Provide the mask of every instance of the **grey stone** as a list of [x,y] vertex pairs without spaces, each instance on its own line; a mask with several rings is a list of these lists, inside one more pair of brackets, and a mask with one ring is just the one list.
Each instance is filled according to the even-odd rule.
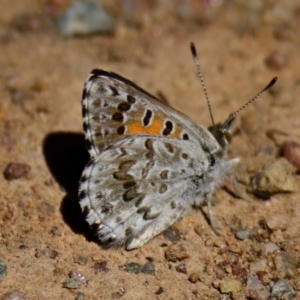
[[100,3],[93,1],[87,2],[76,2],[72,5],[69,8],[60,18],[58,23],[60,34],[64,36],[71,36],[88,35],[98,33],[111,34],[114,32],[115,28],[114,20],[112,18],[106,11]]

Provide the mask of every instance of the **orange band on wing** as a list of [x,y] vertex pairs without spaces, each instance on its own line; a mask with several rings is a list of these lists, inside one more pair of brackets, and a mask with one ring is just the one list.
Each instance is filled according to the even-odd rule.
[[142,126],[138,124],[132,124],[128,125],[128,128],[127,133],[130,135],[139,134],[143,134],[160,135],[161,133],[161,131],[164,125],[163,124],[160,120],[155,121],[155,119],[150,126],[146,127]]

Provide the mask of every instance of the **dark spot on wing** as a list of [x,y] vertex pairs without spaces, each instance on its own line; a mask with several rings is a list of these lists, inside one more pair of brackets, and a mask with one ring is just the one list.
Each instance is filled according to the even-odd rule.
[[133,178],[133,176],[123,171],[117,171],[113,173],[113,177],[118,180],[132,180]]
[[108,214],[110,211],[111,213],[111,211],[113,207],[111,204],[105,204],[101,206],[101,213],[106,214]]
[[189,140],[189,135],[186,133],[184,133],[183,136],[183,140]]
[[151,110],[147,109],[146,113],[143,119],[143,124],[144,126],[148,126],[150,122],[152,115],[153,114]]
[[127,95],[127,100],[130,104],[134,104],[136,101],[136,100],[133,96],[129,95]]
[[87,195],[85,191],[83,190],[82,189],[79,193],[79,199],[84,199]]
[[112,119],[115,121],[119,122],[123,122],[124,118],[122,113],[120,112],[116,112],[112,115]]
[[160,194],[162,194],[166,192],[168,188],[167,189],[167,185],[163,183],[164,184],[161,184],[159,191]]
[[166,121],[164,130],[163,131],[163,135],[167,136],[168,135],[172,132],[173,128],[173,123],[170,121]]
[[118,110],[122,112],[127,112],[131,107],[131,105],[127,102],[121,102],[118,106]]
[[169,171],[167,170],[163,170],[160,174],[161,179],[168,179],[168,175]]
[[128,160],[121,162],[119,165],[119,170],[123,170],[126,171],[130,169],[136,162],[136,160]]
[[134,181],[127,181],[129,182],[125,182],[123,185],[123,188],[126,189],[128,189],[136,185],[137,183]]
[[125,234],[127,237],[133,233],[133,231],[132,227],[127,227],[125,230]]
[[125,126],[121,126],[117,128],[117,134],[121,135],[125,133]]
[[174,149],[172,145],[170,143],[166,143],[164,144],[166,148],[170,153],[174,153]]
[[185,160],[189,158],[187,157],[189,157],[187,153],[182,153],[182,155],[181,155],[184,160],[185,158]]
[[118,90],[113,86],[109,86],[109,87],[111,91],[113,96],[118,96],[119,94]]
[[84,206],[86,207],[83,207],[82,212],[85,218],[87,217],[91,210],[90,209],[88,206]]
[[132,188],[126,191],[123,195],[123,201],[127,202],[132,200],[138,197],[139,196],[141,195],[137,192],[135,187]]

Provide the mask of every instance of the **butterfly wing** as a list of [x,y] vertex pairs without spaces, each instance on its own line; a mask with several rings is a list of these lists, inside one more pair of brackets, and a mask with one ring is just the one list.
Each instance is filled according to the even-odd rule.
[[114,73],[95,69],[90,74],[85,84],[82,99],[82,111],[84,122],[83,126],[85,133],[87,147],[92,159],[105,148],[115,142],[124,138],[135,135],[150,135],[170,137],[176,139],[197,141],[201,147],[211,153],[215,153],[220,151],[220,146],[212,136],[208,130],[194,123],[188,118],[165,104],[165,102],[151,95],[130,81]]
[[80,184],[80,204],[88,222],[95,231],[98,237],[103,244],[108,246],[125,244],[127,249],[131,249],[139,247],[168,227],[181,217],[192,204],[201,205],[204,199],[210,199],[213,192],[226,172],[220,172],[219,164],[222,159],[224,151],[209,131],[203,127],[194,123],[188,118],[170,107],[131,82],[117,74],[100,70],[93,70],[85,83],[82,100],[82,108],[86,141],[91,158],[83,173]]
[[198,197],[197,205],[208,195],[212,193],[211,186],[205,182],[210,169],[210,162],[207,158],[206,153],[194,143],[190,141],[182,141],[166,137],[151,137],[145,135],[125,138],[113,144],[94,157],[86,167],[81,178],[79,195],[81,208],[86,215],[86,220],[94,230],[101,242],[106,246],[119,245],[125,244],[127,250],[140,247],[152,238],[167,228],[182,216]]

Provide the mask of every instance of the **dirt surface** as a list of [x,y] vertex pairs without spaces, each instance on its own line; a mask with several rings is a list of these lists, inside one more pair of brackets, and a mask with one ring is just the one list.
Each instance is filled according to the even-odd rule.
[[[294,193],[276,194],[265,200],[259,199],[247,193],[244,200],[234,198],[230,182],[216,193],[216,205],[212,208],[217,221],[222,230],[222,236],[215,235],[200,210],[193,209],[167,233],[156,237],[140,249],[128,252],[123,249],[103,249],[93,236],[81,213],[77,195],[78,181],[89,156],[84,145],[80,100],[84,82],[89,72],[95,68],[113,71],[133,81],[151,93],[165,97],[170,105],[204,126],[211,125],[207,106],[189,49],[191,40],[196,45],[210,98],[215,120],[222,122],[234,111],[257,93],[276,75],[279,79],[272,92],[265,94],[238,116],[235,135],[229,149],[229,157],[239,157],[238,178],[244,194],[247,189],[251,175],[266,163],[278,158],[280,146],[284,141],[300,142],[300,101],[299,48],[300,6],[297,0],[285,1],[214,1],[176,1],[134,1],[102,1],[116,22],[116,32],[113,36],[96,35],[77,38],[60,36],[56,26],[57,18],[70,3],[66,1],[2,0],[0,16],[0,142],[0,168],[3,175],[0,181],[0,258],[7,267],[7,274],[0,284],[0,299],[254,299],[268,299],[273,286],[281,279],[294,291],[283,295],[279,293],[278,299],[293,299],[300,288],[299,265],[300,223],[299,180],[297,175]],[[249,284],[249,275],[253,275],[261,284],[260,289]],[[239,240],[235,234],[242,231],[251,233],[249,238]],[[65,287],[72,277],[77,288]],[[276,245],[276,250],[266,253],[265,248]],[[10,165],[10,170],[6,170],[9,163],[18,163],[22,165]],[[138,274],[129,273],[134,268]]]

